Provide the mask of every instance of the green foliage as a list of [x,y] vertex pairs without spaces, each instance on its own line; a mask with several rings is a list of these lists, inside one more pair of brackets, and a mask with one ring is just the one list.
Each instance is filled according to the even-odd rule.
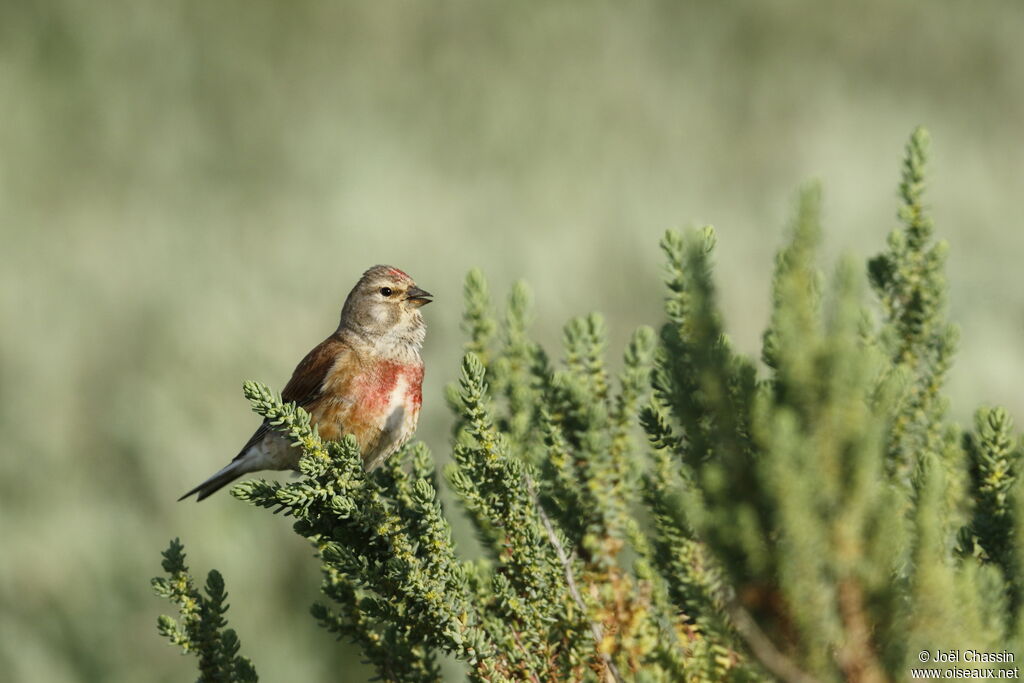
[[[930,244],[931,224],[921,204],[927,135],[919,129],[909,142],[901,187],[903,228],[891,233],[888,252],[870,262],[869,277],[882,302],[882,324],[876,332],[863,305],[856,269],[844,261],[827,289],[813,257],[821,234],[819,190],[812,187],[802,193],[791,240],[776,259],[771,320],[762,355],[770,375],[757,383],[750,361],[732,352],[722,332],[709,271],[714,232],[666,236],[663,246],[669,258],[668,319],[655,375],[655,401],[642,420],[655,446],[673,452],[682,468],[682,483],[656,507],[661,527],[676,522],[668,546],[682,549],[691,543],[716,560],[730,587],[722,609],[714,604],[716,582],[694,583],[676,563],[677,597],[694,611],[725,613],[748,649],[773,675],[783,678],[878,680],[903,678],[912,662],[908,655],[941,643],[981,643],[998,650],[1012,637],[1012,614],[1002,593],[1019,591],[1009,540],[1017,525],[1009,510],[1014,458],[1005,413],[989,412],[966,442],[973,464],[975,495],[966,496],[958,478],[966,468],[956,426],[946,423],[942,384],[950,363],[956,332],[944,319],[943,244]],[[959,518],[973,503],[975,520],[960,536],[976,541],[979,557],[956,557],[951,551]],[[990,557],[1003,571],[984,566]]]
[[185,652],[193,654],[199,658],[200,682],[205,683],[254,682],[259,679],[250,660],[239,655],[240,643],[234,630],[226,628],[227,594],[222,576],[215,569],[209,572],[205,587],[205,596],[197,589],[186,565],[183,545],[175,538],[163,554],[162,566],[168,577],[153,578],[152,584],[157,594],[170,600],[179,607],[180,622],[168,616],[161,616],[158,621],[158,631]]
[[868,262],[869,279],[883,306],[884,324],[880,334],[882,345],[890,355],[895,370],[904,375],[906,395],[899,405],[889,438],[889,466],[906,478],[912,472],[916,458],[925,453],[943,454],[956,448],[955,436],[945,429],[946,400],[940,393],[958,341],[958,330],[945,320],[946,284],[943,269],[948,252],[948,243],[932,241],[933,226],[923,203],[929,135],[919,127],[908,141],[899,190],[902,203],[898,214],[903,227],[890,232],[887,251]]
[[439,655],[462,661],[470,680],[746,681],[767,679],[877,681],[905,679],[923,649],[1021,650],[1024,636],[1022,558],[1024,496],[1017,481],[1021,447],[1005,410],[982,409],[971,433],[947,422],[942,386],[951,362],[956,332],[945,319],[944,246],[934,242],[923,202],[927,136],[919,129],[908,144],[901,191],[900,227],[891,233],[888,251],[869,262],[868,278],[880,300],[880,320],[874,320],[859,268],[846,259],[827,277],[816,266],[822,232],[820,190],[812,185],[801,193],[789,241],[776,258],[761,377],[756,361],[736,352],[726,336],[713,278],[714,229],[666,234],[666,321],[658,334],[645,326],[632,335],[617,376],[605,363],[606,327],[598,313],[574,319],[564,327],[562,359],[553,361],[529,336],[530,294],[523,284],[514,285],[503,315],[495,315],[483,274],[473,270],[466,279],[464,328],[469,337],[459,380],[447,389],[455,420],[452,455],[443,476],[474,528],[483,557],[472,561],[456,548],[440,500],[432,456],[422,444],[410,445],[374,474],[365,474],[354,441],[322,442],[304,412],[255,382],[244,387],[255,411],[302,449],[301,479],[287,484],[250,480],[233,488],[234,496],[293,518],[295,531],[312,542],[323,566],[325,603],[313,606],[315,620],[338,637],[355,641],[385,680],[437,680]]
[[976,413],[974,430],[964,434],[964,449],[968,457],[971,477],[972,496],[975,506],[970,523],[962,528],[960,534],[960,547],[962,552],[974,555],[999,567],[1009,587],[1013,610],[1018,610],[1022,596],[1019,591],[1023,588],[1014,580],[1020,568],[1020,546],[1014,544],[1013,529],[1015,518],[1012,499],[1021,456],[1019,440],[1011,434],[1012,421],[1005,410],[983,408]]

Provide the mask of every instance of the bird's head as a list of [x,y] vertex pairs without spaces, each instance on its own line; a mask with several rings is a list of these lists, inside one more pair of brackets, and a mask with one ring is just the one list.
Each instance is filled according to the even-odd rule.
[[401,270],[392,266],[378,265],[367,270],[349,294],[342,311],[340,327],[351,329],[370,339],[394,343],[410,343],[418,347],[422,344],[425,333],[425,325],[419,308],[432,301],[432,295],[417,286],[410,276]]

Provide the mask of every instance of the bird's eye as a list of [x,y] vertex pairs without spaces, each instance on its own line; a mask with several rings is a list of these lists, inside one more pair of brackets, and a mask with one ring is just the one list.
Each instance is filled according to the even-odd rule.
[[383,296],[388,297],[392,295],[392,289],[388,287],[382,287],[379,291]]

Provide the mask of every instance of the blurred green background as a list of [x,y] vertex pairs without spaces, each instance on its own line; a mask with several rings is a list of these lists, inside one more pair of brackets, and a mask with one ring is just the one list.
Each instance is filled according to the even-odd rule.
[[879,251],[894,219],[901,147],[916,123],[928,125],[935,141],[929,199],[939,233],[950,241],[951,313],[964,332],[951,382],[952,412],[962,422],[980,401],[1001,403],[1022,418],[1024,295],[1019,268],[1024,248],[1019,202],[1024,193],[1024,9],[1018,2],[673,2],[611,3],[86,1],[0,2],[0,469],[0,672],[11,681],[192,681],[194,665],[156,636],[156,615],[170,611],[148,588],[170,536],[182,536],[196,574],[221,568],[233,597],[230,618],[265,681],[366,680],[357,652],[338,646],[308,618],[320,578],[309,548],[280,520],[220,494],[199,506],[174,499],[229,460],[257,424],[239,390],[248,377],[280,388],[303,353],[333,330],[343,298],[364,268],[383,261],[407,270],[438,299],[428,310],[427,376],[420,436],[443,456],[449,427],[441,387],[457,373],[461,280],[469,267],[482,266],[499,295],[518,277],[528,280],[537,295],[537,333],[550,347],[567,317],[597,309],[608,316],[615,357],[635,325],[660,321],[659,237],[665,228],[714,222],[720,232],[717,275],[728,326],[739,348],[756,354],[766,315],[770,269],[800,183],[814,177],[824,181],[828,258],[847,251],[862,259]]

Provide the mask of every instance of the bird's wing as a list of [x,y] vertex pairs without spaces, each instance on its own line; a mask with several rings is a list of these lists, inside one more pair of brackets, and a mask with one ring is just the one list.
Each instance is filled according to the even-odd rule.
[[269,424],[265,421],[264,421],[240,450],[233,460],[232,462],[236,461],[244,457],[252,447],[262,441],[269,431]]
[[[310,351],[296,367],[289,381],[281,393],[284,402],[295,402],[298,406],[306,407],[315,402],[321,392],[325,380],[340,354],[350,353],[350,347],[333,335],[322,342]],[[250,449],[262,441],[271,429],[265,420],[240,450],[234,459],[237,460],[247,454]]]
[[286,402],[294,402],[303,408],[314,402],[319,396],[330,371],[341,355],[351,354],[351,347],[343,342],[335,336],[331,336],[310,351],[296,367],[291,378],[282,391],[282,399]]

